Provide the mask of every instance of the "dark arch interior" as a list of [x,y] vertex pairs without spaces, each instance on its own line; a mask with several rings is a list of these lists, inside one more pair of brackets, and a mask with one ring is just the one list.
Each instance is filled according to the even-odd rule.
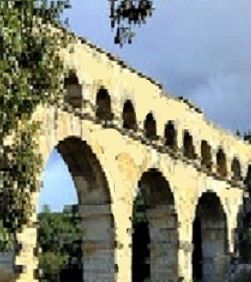
[[132,254],[132,282],[142,282],[146,280],[146,279],[150,279],[150,262],[149,264],[150,256],[150,247],[149,249],[150,239],[149,222],[147,221],[146,208],[145,204],[144,199],[141,193],[139,193],[136,198],[134,203],[133,210],[134,208],[133,215],[133,226],[132,241],[133,245]]
[[[151,169],[143,174],[138,184],[139,188],[139,192],[134,204],[133,224],[132,261],[133,268],[132,279],[133,282],[144,281],[158,281],[158,279],[165,279],[169,277],[171,281],[176,281],[178,276],[176,267],[177,263],[178,238],[177,229],[177,215],[174,206],[174,198],[170,188],[169,184],[162,174],[157,169]],[[156,245],[158,250],[158,259],[153,259]]]
[[[78,211],[78,203],[77,190],[66,164],[58,151],[54,148],[47,161],[45,172],[49,172],[49,177],[43,177],[45,184],[39,196],[39,207],[37,210],[37,243],[35,255],[39,257],[39,268],[44,272],[38,272],[34,273],[35,278],[44,281],[52,281],[54,276],[59,282],[65,282],[71,275],[75,282],[82,282],[83,277],[82,258],[83,260],[82,245],[82,237],[81,222]],[[64,262],[55,270],[47,267],[47,261],[52,256],[59,260],[65,257]],[[54,170],[51,171],[51,164],[55,164],[53,166],[57,172],[56,166],[60,168],[60,175],[54,174]],[[39,248],[42,253],[38,256]],[[62,182],[61,178],[65,179]]]
[[96,98],[96,117],[101,120],[108,121],[112,120],[113,116],[111,106],[111,100],[107,90],[103,88],[100,88],[98,92]]
[[235,157],[232,161],[231,166],[232,175],[232,179],[235,181],[240,181],[242,178],[241,172],[241,168],[239,160]]
[[74,108],[81,108],[82,104],[82,87],[79,83],[78,79],[75,73],[71,71],[69,75],[64,79],[64,88],[66,91],[64,98],[64,102],[68,103],[69,104]]
[[193,282],[214,281],[215,277],[219,277],[219,281],[223,281],[223,278],[226,272],[227,263],[226,263],[228,247],[227,234],[226,216],[222,206],[220,200],[216,194],[212,192],[208,192],[203,194],[198,203],[196,210],[195,219],[193,223],[193,251],[192,255],[193,275]]
[[251,165],[248,166],[248,167],[246,176],[244,180],[244,184],[247,186],[247,190],[249,193],[250,196],[251,194]]
[[157,205],[162,205],[167,204],[173,206],[174,206],[174,198],[172,193],[168,182],[162,174],[162,173],[155,169],[151,169],[149,170],[143,174],[141,179],[139,182],[139,186],[141,190],[144,197],[146,206],[151,208],[156,206]]
[[165,145],[171,147],[169,148],[176,149],[177,147],[177,134],[175,128],[175,127],[172,121],[168,121],[168,122],[165,126],[165,131],[164,136],[165,134]]
[[220,148],[217,153],[216,157],[217,165],[217,172],[220,176],[225,177],[227,176],[227,171],[226,156],[223,150],[223,149]]
[[195,156],[195,151],[193,143],[193,138],[187,130],[184,131],[183,140],[183,152],[184,156],[190,159],[195,159],[196,155]]
[[244,177],[245,192],[248,192],[249,196],[250,197],[244,198],[244,199],[242,207],[239,209],[238,218],[238,224],[236,232],[237,238],[238,238],[235,243],[235,249],[239,254],[239,259],[240,263],[245,264],[249,264],[251,263],[250,254],[250,241],[249,237],[251,225],[250,217],[251,219],[251,213],[250,209],[244,208],[246,207],[250,204],[251,186],[251,165],[249,165],[247,171],[245,178]]
[[209,170],[211,170],[212,166],[212,162],[211,147],[208,143],[207,141],[203,140],[202,139],[201,146],[201,164],[207,168]]
[[148,113],[145,120],[144,125],[145,136],[150,139],[156,139],[156,122],[154,118],[152,113]]
[[132,102],[129,100],[128,100],[124,103],[123,110],[122,118],[123,120],[123,128],[135,130],[137,130],[137,121],[136,116]]
[[[82,269],[65,269],[61,275],[60,282],[68,281],[72,280],[77,282],[88,281],[115,281],[114,231],[114,223],[111,211],[111,200],[108,183],[104,172],[96,156],[86,142],[76,137],[68,137],[58,143],[56,148],[66,163],[71,174],[76,188],[81,209],[80,210],[81,225],[83,229],[82,234]],[[95,246],[94,250],[90,251],[90,246]],[[106,251],[104,255],[104,248]],[[95,263],[97,261],[100,263]]]
[[[75,137],[69,137],[61,141],[60,141],[56,148],[68,166],[68,168],[73,178],[76,177],[82,177],[86,180],[89,185],[86,187],[79,187],[81,190],[81,195],[80,200],[82,204],[88,201],[88,203],[104,204],[111,203],[110,195],[107,182],[106,177],[100,164],[98,160],[95,155],[85,141]],[[98,195],[96,194],[98,189]]]

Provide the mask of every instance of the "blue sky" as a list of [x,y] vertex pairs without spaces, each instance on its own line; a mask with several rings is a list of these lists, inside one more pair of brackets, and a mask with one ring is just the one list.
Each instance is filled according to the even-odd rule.
[[[136,35],[132,45],[127,45],[122,48],[113,44],[114,32],[110,29],[109,8],[109,0],[70,0],[73,7],[64,14],[69,18],[70,29],[78,35],[86,37],[95,44],[115,54],[132,66],[146,74],[151,76],[163,84],[164,88],[174,95],[187,97],[197,104],[204,112],[207,117],[225,128],[234,132],[238,129],[243,132],[251,129],[251,116],[250,112],[251,96],[251,1],[247,0],[153,0],[155,10],[152,17],[148,19],[147,24],[135,29]],[[59,155],[53,151],[43,173],[44,188],[41,193],[40,204],[49,203],[53,210],[60,210],[64,204],[72,203],[77,201],[74,187],[67,169]]]

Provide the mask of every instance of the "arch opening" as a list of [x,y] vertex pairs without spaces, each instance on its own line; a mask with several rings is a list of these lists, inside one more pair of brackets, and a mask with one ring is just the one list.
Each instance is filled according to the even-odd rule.
[[206,192],[201,197],[197,205],[194,222],[193,223],[193,249],[192,258],[193,280],[195,282],[211,282],[215,281],[215,277],[217,277],[218,281],[225,281],[228,274],[229,259],[228,252],[227,227],[226,215],[221,204],[220,200],[216,194],[212,192]]
[[[68,137],[57,144],[56,149],[64,161],[72,178],[76,191],[78,202],[77,208],[78,214],[80,234],[80,239],[76,242],[79,246],[76,252],[81,252],[81,258],[78,264],[79,268],[73,266],[68,262],[60,274],[58,281],[63,282],[72,279],[77,282],[88,281],[115,281],[115,264],[114,243],[115,241],[113,216],[111,210],[111,200],[109,186],[104,172],[99,161],[89,145],[84,141],[76,137]],[[57,234],[57,240],[61,242],[60,239],[62,234]],[[73,250],[76,244],[72,244]],[[59,189],[61,187],[52,187]]]
[[242,177],[241,172],[241,166],[239,160],[235,157],[234,157],[231,164],[232,180],[235,181],[241,181]]
[[98,92],[96,98],[96,115],[97,119],[106,121],[110,121],[113,119],[113,115],[111,107],[111,100],[107,90],[103,88],[100,88]]
[[223,149],[221,148],[220,148],[217,153],[216,157],[217,167],[217,172],[220,176],[225,177],[227,176],[227,169],[226,156]]
[[196,158],[195,149],[193,143],[193,138],[187,130],[184,131],[183,140],[183,155],[188,158],[190,159],[194,159]]
[[206,140],[202,140],[201,145],[201,165],[206,167],[207,169],[211,171],[212,167],[212,160],[211,147]]
[[246,188],[249,193],[250,197],[251,195],[251,165],[249,165],[247,171],[246,178],[245,176],[244,184],[245,184],[247,188]]
[[127,129],[131,129],[136,131],[137,129],[137,122],[136,115],[132,102],[129,100],[128,100],[124,103],[123,110],[122,118],[123,120],[123,128]]
[[151,139],[156,139],[157,135],[156,130],[156,122],[154,118],[152,113],[148,113],[144,122],[144,129],[145,137]]
[[74,108],[81,108],[82,106],[82,87],[79,83],[79,81],[75,73],[74,72],[70,72],[70,73],[64,80],[64,87],[65,91],[64,102],[69,104]]
[[[172,281],[177,281],[178,277],[178,271],[177,267],[178,261],[178,231],[177,216],[174,204],[174,198],[168,182],[158,170],[155,169],[151,169],[144,173],[138,183],[139,191],[138,197],[134,203],[134,210],[138,210],[138,217],[142,220],[138,223],[135,219],[135,213],[133,217],[134,219],[133,228],[134,232],[132,246],[132,262],[133,266],[132,281],[165,281],[167,276]],[[145,238],[141,243],[141,249],[137,249],[137,238]],[[146,263],[141,268],[137,267],[138,263],[137,258],[139,258]],[[137,199],[140,199],[140,204],[136,203]],[[141,210],[141,218],[139,215]]]
[[164,132],[165,140],[165,145],[173,149],[173,150],[177,149],[177,133],[173,122],[169,120],[165,126],[165,134]]
[[243,204],[241,208],[239,210],[237,219],[238,225],[236,230],[237,240],[235,243],[235,251],[239,254],[238,258],[240,263],[243,264],[250,264],[251,262],[250,251],[250,236],[251,224],[250,219],[251,213],[249,208],[248,208],[250,204],[251,186],[251,165],[248,166],[248,167],[246,176],[244,180],[245,190],[248,194],[248,197],[243,198]]
[[146,209],[144,199],[141,193],[139,192],[135,200],[133,208],[133,225],[132,242],[133,246],[132,253],[132,282],[137,281],[142,282],[150,279],[150,240],[149,223],[146,216]]
[[[72,276],[76,282],[82,282],[82,242],[81,244],[82,235],[79,217],[77,208],[78,206],[78,200],[76,190],[74,186],[73,180],[61,155],[55,149],[51,152],[43,173],[43,188],[39,196],[39,206],[37,212],[38,225],[37,236],[37,247],[40,251],[38,255],[39,268],[41,271],[37,273],[38,277],[41,281],[66,281],[69,276]],[[56,259],[59,263],[55,264]],[[51,267],[47,266],[51,263]]]

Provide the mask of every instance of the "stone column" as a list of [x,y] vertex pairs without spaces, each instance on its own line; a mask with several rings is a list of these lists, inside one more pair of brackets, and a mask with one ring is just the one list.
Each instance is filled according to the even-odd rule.
[[131,198],[128,202],[125,198],[117,199],[116,205],[116,209],[114,213],[116,230],[116,245],[116,262],[118,271],[117,276],[117,280],[115,281],[122,282],[126,281],[131,282],[132,278],[132,221],[131,214],[132,216]]
[[83,278],[85,282],[109,282],[116,281],[116,277],[115,254],[114,249],[115,245],[114,234],[114,223],[111,212],[111,207],[109,204],[105,205],[97,204],[89,205],[85,204],[80,206],[80,213],[82,218],[83,238]]
[[[176,281],[188,282],[192,282],[193,281],[192,276],[192,271],[193,267],[192,262],[193,245],[192,240],[192,228],[193,224],[191,219],[190,214],[183,214],[179,216],[179,221],[178,225],[179,227],[178,238],[179,242],[178,251],[178,266],[179,280]],[[185,211],[187,207],[184,207],[184,211]]]
[[[39,281],[39,269],[38,260],[37,253],[38,255],[37,246],[37,225],[38,227],[37,220],[36,205],[39,195],[39,191],[35,191],[37,192],[32,192],[31,199],[31,203],[33,206],[33,210],[28,224],[24,225],[21,232],[17,233],[17,237],[15,258],[15,264],[16,282],[32,282]],[[38,182],[38,187],[40,187],[42,183]]]
[[162,281],[177,281],[178,277],[178,245],[177,222],[177,217],[175,212],[172,206],[163,205],[159,205],[152,209],[147,209],[147,217],[149,221],[150,235],[150,272],[151,278],[149,279],[153,282]]
[[16,255],[15,260],[15,272],[17,276],[16,282],[31,282],[38,281],[37,273],[38,271],[38,261],[35,250],[36,250],[37,240],[37,229],[35,223],[34,225],[26,226],[24,227],[22,232],[17,234],[17,245],[19,246],[19,250]]
[[224,222],[216,222],[208,221],[206,222],[202,222],[202,245],[203,267],[203,282],[214,282],[216,276],[219,281],[226,281],[228,272],[229,258],[227,254],[227,241],[226,243],[227,238],[226,233],[225,226]]

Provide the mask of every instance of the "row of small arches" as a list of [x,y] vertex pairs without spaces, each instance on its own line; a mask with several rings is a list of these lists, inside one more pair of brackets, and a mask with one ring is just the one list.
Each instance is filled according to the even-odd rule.
[[[114,116],[111,105],[111,99],[108,91],[104,88],[100,88],[97,93],[95,104],[95,115],[98,120],[109,121],[113,120]],[[65,79],[65,89],[67,90],[65,98],[68,103],[77,108],[81,107],[82,103],[82,89],[78,82],[77,78],[73,77]],[[136,131],[138,130],[137,118],[132,101],[128,99],[124,103],[122,113],[122,125],[124,129]],[[177,141],[177,132],[173,121],[166,121],[164,132],[164,141],[165,145],[174,151],[178,150]],[[150,140],[155,140],[159,139],[157,132],[157,125],[153,114],[150,111],[145,118],[143,128],[145,137]],[[201,165],[209,171],[212,171],[213,165],[211,147],[206,140],[202,140],[200,149],[201,153]],[[187,129],[183,131],[183,146],[182,150],[185,157],[192,160],[196,159],[197,157],[193,143],[193,138]],[[223,149],[219,148],[216,154],[216,170],[217,174],[223,177],[228,177],[227,160],[226,155]],[[238,181],[242,180],[242,176],[240,163],[237,157],[234,157],[231,164],[231,180]]]

